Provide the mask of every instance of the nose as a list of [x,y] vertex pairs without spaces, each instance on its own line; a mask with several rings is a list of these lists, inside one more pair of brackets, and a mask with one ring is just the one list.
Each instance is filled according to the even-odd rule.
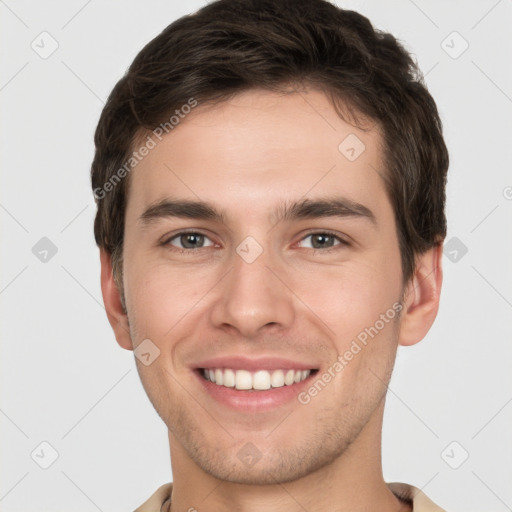
[[294,320],[293,293],[286,285],[286,278],[283,269],[272,263],[270,255],[265,250],[253,261],[246,258],[235,252],[232,257],[232,266],[216,288],[218,295],[215,303],[211,310],[211,320],[216,328],[227,330],[236,330],[237,334],[249,339],[261,335],[261,331],[270,327],[284,329],[290,326]]

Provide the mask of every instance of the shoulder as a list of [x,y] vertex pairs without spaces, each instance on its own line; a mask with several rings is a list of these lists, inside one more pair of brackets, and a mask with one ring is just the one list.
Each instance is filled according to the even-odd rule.
[[170,495],[172,491],[172,483],[168,483],[161,486],[141,505],[133,512],[160,512],[163,503]]
[[403,483],[394,482],[387,484],[391,491],[400,499],[413,505],[413,512],[447,512],[441,508],[433,502],[419,489],[411,485]]

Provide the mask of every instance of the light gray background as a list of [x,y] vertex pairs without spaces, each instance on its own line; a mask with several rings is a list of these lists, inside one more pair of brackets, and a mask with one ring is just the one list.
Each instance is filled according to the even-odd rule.
[[[145,396],[134,365],[133,354],[118,347],[106,319],[100,292],[98,251],[94,243],[92,226],[95,207],[89,183],[89,171],[93,153],[93,133],[106,97],[142,46],[178,17],[201,7],[205,2],[64,0],[40,2],[0,0],[1,75],[0,79],[2,187],[0,191],[1,253],[0,293],[1,315],[1,407],[2,463],[0,469],[0,510],[5,511],[130,511],[140,504],[160,485],[171,480],[166,429]],[[449,229],[447,240],[467,246],[468,252],[454,262],[444,256],[444,283],[439,316],[427,337],[417,346],[400,350],[388,397],[383,436],[385,480],[407,482],[422,488],[436,502],[453,512],[512,510],[512,346],[510,333],[512,305],[512,70],[512,1],[487,0],[473,2],[408,0],[382,2],[375,0],[338,2],[369,17],[375,26],[395,34],[417,58],[441,113],[451,158],[447,210]],[[45,264],[31,250],[42,237],[48,237],[59,250]],[[58,49],[45,60],[31,48],[32,41],[48,50],[51,42],[42,32],[47,31],[58,43]],[[40,442],[49,442],[59,457],[47,470],[39,466],[51,462],[52,450]],[[467,50],[455,59],[465,43],[454,31],[470,44]],[[451,469],[462,461],[466,450],[470,457],[457,469]]]

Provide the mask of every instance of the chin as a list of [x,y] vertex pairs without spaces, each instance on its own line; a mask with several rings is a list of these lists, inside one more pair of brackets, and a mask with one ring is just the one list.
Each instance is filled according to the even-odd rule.
[[281,484],[298,480],[329,465],[343,453],[350,443],[341,441],[330,436],[330,442],[324,443],[319,442],[317,437],[315,442],[305,442],[300,446],[296,445],[292,448],[287,450],[278,450],[274,447],[267,447],[264,453],[259,452],[253,443],[243,443],[241,448],[220,451],[213,453],[203,450],[199,453],[191,454],[196,464],[208,474],[217,479],[231,483],[249,485],[270,485]]

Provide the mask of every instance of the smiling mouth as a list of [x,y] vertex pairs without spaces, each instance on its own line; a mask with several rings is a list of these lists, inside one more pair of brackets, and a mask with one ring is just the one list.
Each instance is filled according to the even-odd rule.
[[263,391],[275,388],[280,388],[302,382],[318,371],[317,369],[303,370],[285,369],[281,369],[269,371],[265,370],[251,371],[239,369],[238,370],[226,368],[199,368],[199,373],[204,379],[217,385],[242,391]]

